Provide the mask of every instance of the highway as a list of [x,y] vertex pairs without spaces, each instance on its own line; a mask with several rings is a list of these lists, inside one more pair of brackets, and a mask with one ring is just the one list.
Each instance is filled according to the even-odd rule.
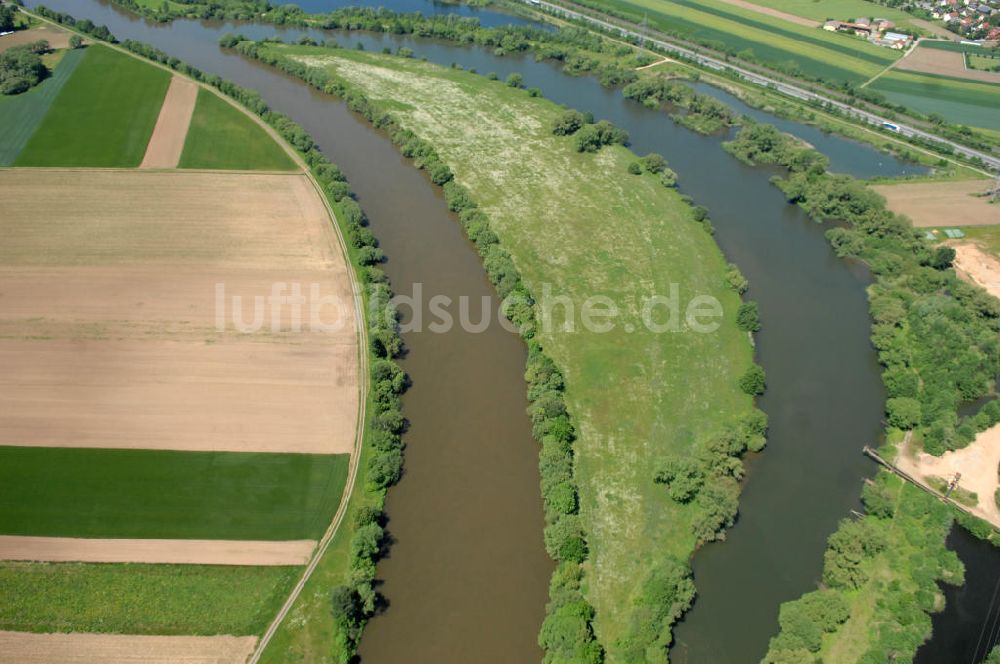
[[718,71],[728,71],[751,83],[771,88],[791,97],[806,101],[822,103],[869,124],[882,127],[888,124],[898,129],[891,130],[900,135],[916,137],[949,146],[958,154],[971,158],[978,158],[991,169],[1000,172],[1000,158],[940,137],[934,134],[867,111],[861,110],[813,91],[771,78],[682,46],[650,37],[598,18],[541,0],[526,0],[527,4],[567,18],[586,22],[609,31],[615,32],[626,38],[634,38],[661,50],[679,55],[700,65]]

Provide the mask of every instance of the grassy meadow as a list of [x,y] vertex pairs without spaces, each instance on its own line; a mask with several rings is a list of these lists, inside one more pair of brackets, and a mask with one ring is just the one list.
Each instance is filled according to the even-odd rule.
[[251,635],[263,632],[297,578],[302,568],[235,566],[0,562],[0,630],[39,632],[103,632],[172,635]]
[[[594,155],[576,152],[572,138],[553,137],[549,125],[563,111],[555,104],[487,78],[418,61],[356,51],[269,45],[265,48],[314,67],[327,68],[375,101],[390,106],[401,125],[429,141],[486,213],[533,294],[567,297],[578,306],[594,294],[608,297],[622,312],[609,333],[585,331],[576,312],[576,331],[563,330],[564,310],[555,307],[552,327],[538,334],[545,348],[566,374],[567,400],[580,436],[575,444],[582,514],[590,547],[588,594],[597,611],[597,630],[602,643],[612,649],[628,628],[644,577],[666,555],[685,561],[696,546],[691,510],[675,502],[653,480],[653,472],[667,455],[683,455],[750,410],[752,400],[738,389],[737,380],[752,360],[750,344],[733,320],[740,298],[724,284],[725,261],[709,234],[693,220],[691,208],[652,174],[632,175],[626,169],[636,157],[623,146],[609,146]],[[689,329],[656,334],[642,325],[639,314],[643,301],[654,294],[669,295],[673,283],[679,288],[681,308],[695,295],[712,295],[721,302],[725,315],[719,330],[701,335]]]
[[51,106],[53,102],[70,78],[84,56],[85,50],[75,49],[66,52],[53,69],[51,76],[36,86],[21,94],[12,96],[0,96],[0,166],[11,166],[32,136]]
[[893,103],[903,105],[925,114],[938,113],[950,122],[1000,131],[1000,85],[926,73],[892,70],[873,82],[869,87],[882,94]]
[[665,32],[701,42],[711,43],[714,48],[737,54],[750,54],[762,64],[832,82],[862,82],[870,78],[900,57],[899,52],[871,45],[862,39],[778,20],[755,11],[736,7],[720,0],[678,0],[674,3],[663,0],[587,0],[587,4],[627,15],[639,23],[647,17],[650,25]]
[[92,45],[87,48],[73,75],[64,85],[29,141],[14,162],[14,166],[136,167],[141,163],[172,74],[150,64],[102,45]]
[[1,534],[105,538],[150,538],[275,540],[314,539],[322,535],[339,503],[347,475],[348,455],[321,455],[15,447],[0,447],[0,527]]
[[279,144],[275,142],[257,122],[216,94],[204,88],[199,88],[197,100],[178,167],[181,168],[252,170],[296,170],[296,165]]

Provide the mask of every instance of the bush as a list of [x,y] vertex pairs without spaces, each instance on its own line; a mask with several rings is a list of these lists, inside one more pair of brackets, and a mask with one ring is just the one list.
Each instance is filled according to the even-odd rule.
[[729,286],[739,294],[743,294],[748,290],[749,284],[748,280],[744,277],[738,267],[734,263],[729,263],[726,272],[726,281]]
[[750,332],[757,332],[760,328],[758,306],[756,302],[750,301],[741,304],[737,313],[736,322],[739,329]]
[[656,153],[650,153],[643,157],[639,160],[642,167],[647,171],[651,173],[658,174],[662,173],[667,167],[668,163],[662,156]]
[[515,88],[519,88],[523,87],[523,76],[518,73],[511,73],[505,80],[505,84],[509,87]]
[[573,110],[567,110],[555,119],[552,126],[552,133],[561,136],[571,135],[575,133],[587,123],[587,118],[583,113]]
[[739,380],[739,387],[745,393],[752,396],[757,396],[763,394],[766,388],[766,376],[764,371],[759,365],[753,364],[746,371]]
[[639,162],[630,162],[627,168],[629,174],[636,175],[642,175],[642,168]]

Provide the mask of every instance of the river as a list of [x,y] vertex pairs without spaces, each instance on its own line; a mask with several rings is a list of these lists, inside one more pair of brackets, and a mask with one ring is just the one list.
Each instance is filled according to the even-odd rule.
[[[526,55],[498,57],[485,50],[397,36],[358,33],[339,37],[343,44],[363,43],[367,48],[406,46],[432,61],[505,74],[516,71],[549,98],[607,119],[628,130],[636,153],[660,152],[679,174],[681,191],[709,209],[720,247],[751,281],[750,297],[759,303],[763,328],[757,336],[758,359],[768,372],[769,390],[759,403],[771,419],[767,450],[749,460],[740,518],[724,543],[705,546],[692,560],[699,594],[695,607],[678,627],[670,660],[682,663],[740,664],[759,660],[776,630],[778,605],[816,587],[827,537],[858,502],[863,478],[875,472],[860,451],[879,437],[884,396],[875,355],[868,340],[870,324],[864,290],[870,278],[863,266],[835,258],[819,226],[786,201],[768,179],[773,172],[742,165],[721,149],[722,136],[701,137],[586,77],[569,77],[553,65]],[[409,421],[406,476],[388,495],[392,555],[378,566],[389,608],[370,623],[360,649],[364,662],[529,662],[541,657],[535,639],[543,613],[550,563],[543,554],[536,451],[524,413],[523,344],[494,325],[486,333],[407,333],[405,368],[414,382],[403,403]],[[478,297],[493,294],[475,254],[431,183],[402,159],[384,136],[372,130],[339,102],[279,73],[217,48],[217,37],[226,32],[297,38],[302,30],[179,20],[170,25],[149,24],[96,0],[47,0],[47,6],[108,25],[115,36],[145,41],[200,68],[260,91],[269,104],[301,123],[348,176],[390,260],[385,267],[398,293],[408,293],[420,282],[425,292]],[[782,123],[833,158],[832,169],[865,177],[919,170],[867,147],[787,120]],[[949,630],[972,629],[970,621],[954,620]]]

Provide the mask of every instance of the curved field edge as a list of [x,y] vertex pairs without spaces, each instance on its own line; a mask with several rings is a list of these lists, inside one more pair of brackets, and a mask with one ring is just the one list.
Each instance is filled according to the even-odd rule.
[[[552,600],[540,639],[551,657],[593,655],[585,624],[592,616],[580,590],[595,604],[598,634],[611,654],[662,648],[670,641],[670,626],[694,596],[686,560],[700,541],[716,538],[735,513],[736,481],[742,469],[735,456],[762,443],[762,419],[752,411],[750,398],[736,389],[736,375],[750,363],[750,346],[744,334],[730,327],[721,348],[713,339],[713,352],[727,357],[728,367],[698,365],[698,370],[678,372],[688,378],[697,375],[699,410],[679,415],[680,429],[670,427],[688,397],[669,392],[677,387],[660,375],[661,403],[646,406],[595,404],[611,392],[624,394],[633,389],[641,402],[650,385],[642,378],[620,376],[619,390],[594,389],[615,366],[658,366],[684,345],[678,338],[698,335],[675,335],[673,351],[613,334],[597,345],[598,334],[569,339],[548,333],[530,310],[511,312],[529,346],[528,382],[536,437],[542,442],[542,479],[547,518],[546,547],[560,565],[553,579]],[[467,73],[405,59],[347,51],[242,42],[236,48],[337,95],[381,128],[439,184],[482,256],[500,297],[519,292],[526,296],[560,268],[537,256],[553,249],[553,238],[539,227],[535,236],[511,226],[511,215],[498,200],[508,200],[482,181],[505,167],[494,159],[486,176],[456,154],[447,138],[430,131],[434,142],[418,137],[429,129],[413,117],[447,113],[448,102],[462,95],[453,86],[474,88],[483,94],[491,114],[516,115],[521,126],[506,136],[512,146],[526,140],[541,151],[554,147],[559,160],[572,139],[560,143],[540,127],[560,113],[557,106],[530,93]],[[708,267],[681,266],[699,275],[685,285],[711,293],[734,310],[740,298],[727,287],[721,253],[678,197],[651,175],[631,180],[624,167],[636,157],[614,145],[594,157],[574,156],[568,160],[596,159],[619,188],[623,179],[641,191],[661,217],[683,225],[672,228],[671,240],[703,259]],[[655,466],[673,457],[720,454],[734,473],[706,481],[705,500],[673,500],[653,480]],[[285,56],[331,55],[391,70],[390,79],[414,81],[417,88],[448,87],[440,105],[429,104],[427,96],[384,93],[374,100],[361,80],[380,78],[370,69],[348,81],[318,61],[306,66]],[[586,241],[575,238],[592,234],[609,245],[596,270],[582,269],[584,283],[563,281],[567,293],[581,297],[583,286],[613,293],[606,276],[626,268],[615,255],[614,235],[579,227],[565,245],[569,256],[586,252]],[[636,496],[643,505],[633,522],[616,522],[615,509]],[[576,471],[570,477],[558,469],[563,453],[576,460]],[[525,210],[539,212],[507,182],[505,188]],[[696,344],[680,352],[700,360],[712,355]],[[608,421],[607,417],[641,421],[638,432]],[[640,271],[648,269],[649,248],[635,255]],[[636,229],[646,240],[648,214],[643,213]],[[565,643],[566,629],[580,629],[577,643]],[[609,221],[608,210],[596,207],[593,216]],[[524,177],[539,179],[529,163],[524,169]],[[631,545],[649,549],[650,557],[637,555]],[[450,118],[451,123],[469,128],[468,120]],[[616,451],[637,463],[619,463]],[[575,356],[573,345],[590,349]],[[628,220],[632,210],[616,210]],[[598,579],[606,590],[596,592]],[[565,502],[555,497],[566,491]],[[579,484],[578,499],[571,491]]]
[[[257,93],[201,71],[146,44],[128,39],[118,48],[158,66],[192,78],[254,119],[306,172],[331,215],[331,230],[348,259],[359,328],[360,403],[355,451],[352,455],[342,501],[314,556],[269,625],[250,661],[258,661],[270,638],[288,624],[283,619],[297,603],[314,570],[321,569],[342,580],[357,597],[373,603],[374,559],[378,556],[383,536],[380,521],[385,489],[399,478],[402,463],[400,433],[404,421],[398,409],[398,396],[404,385],[401,371],[392,359],[402,350],[394,313],[390,308],[391,289],[377,264],[383,259],[374,237],[367,229],[362,211],[352,198],[349,186],[337,167],[330,163],[302,128],[282,114],[273,112]],[[328,593],[322,607],[308,606],[310,621],[328,636],[312,654],[324,659],[331,654],[340,661],[347,661],[354,651],[359,631],[332,622]],[[107,28],[41,7],[28,14],[109,43],[118,44]],[[381,400],[369,399],[369,363],[380,364]],[[378,419],[383,447],[374,447],[367,416]],[[377,320],[368,320],[363,302],[382,307],[387,314]],[[327,550],[337,551],[340,547],[351,548],[349,566],[335,554],[326,557]],[[350,546],[359,538],[376,544],[374,550]],[[343,522],[350,505],[353,519]],[[370,287],[366,292],[359,287],[359,280]],[[367,564],[370,574],[357,572]]]
[[272,140],[262,139],[266,135],[258,123],[204,87],[198,89],[197,98],[189,129],[186,135],[178,167],[184,169],[277,170],[297,170],[298,165],[281,146]]

